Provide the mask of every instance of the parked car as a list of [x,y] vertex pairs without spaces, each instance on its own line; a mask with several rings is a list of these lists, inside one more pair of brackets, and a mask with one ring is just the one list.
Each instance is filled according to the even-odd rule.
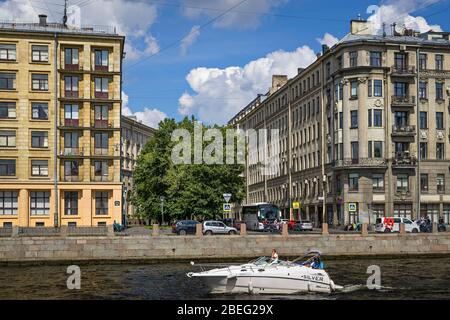
[[180,220],[173,224],[172,225],[172,233],[175,233],[179,235],[194,234],[196,233],[196,225],[200,223],[199,222],[194,220]]
[[246,222],[242,221],[232,218],[227,218],[222,221],[227,225],[227,226],[235,228],[238,230],[240,230],[240,226]]
[[313,231],[313,224],[308,220],[302,220],[297,222],[294,230],[297,231]]
[[295,230],[295,228],[298,223],[300,223],[300,221],[291,220],[287,222],[288,226],[288,229],[291,230]]
[[377,218],[375,227],[375,231],[378,232],[388,233],[391,232],[400,232],[400,223],[404,223],[405,227],[405,231],[408,232],[416,233],[420,232],[420,228],[418,224],[410,219],[402,217],[385,217],[381,218]]
[[218,234],[231,234],[229,235],[237,234],[237,229],[233,227],[229,227],[222,222],[220,221],[204,221],[203,224],[203,234],[207,235]]

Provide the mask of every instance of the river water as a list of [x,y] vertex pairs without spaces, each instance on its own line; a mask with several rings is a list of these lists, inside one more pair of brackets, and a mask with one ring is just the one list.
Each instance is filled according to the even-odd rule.
[[[187,278],[185,273],[197,270],[188,263],[146,264],[95,264],[81,265],[81,290],[68,290],[66,284],[67,276],[66,271],[68,265],[12,266],[0,266],[0,299],[167,299],[171,300],[182,299],[333,299],[450,299],[450,257],[439,258],[428,258],[368,259],[354,258],[343,260],[325,260],[326,269],[336,284],[346,286],[346,292],[330,294],[304,294],[292,296],[211,295],[199,280]],[[367,268],[372,265],[378,265],[381,270],[381,290],[369,290],[364,285],[368,277]]]

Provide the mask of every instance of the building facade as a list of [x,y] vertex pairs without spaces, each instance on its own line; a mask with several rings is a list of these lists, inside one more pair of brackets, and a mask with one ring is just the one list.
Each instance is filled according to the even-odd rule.
[[143,148],[149,139],[150,139],[156,130],[140,122],[133,116],[122,116],[121,128],[122,136],[122,149],[121,153],[122,159],[122,175],[124,187],[124,198],[123,202],[124,206],[124,213],[127,219],[134,218],[134,208],[129,201],[131,191],[133,187],[133,174],[136,164],[137,159]]
[[54,23],[47,23],[46,16],[40,16],[40,23],[0,23],[0,226],[46,227],[66,225],[77,226],[89,226],[108,225],[121,220],[122,196],[120,145],[121,84],[124,38],[111,29],[98,27],[77,29]]
[[[276,175],[262,175],[259,164],[247,165],[247,203],[266,201],[277,204],[282,208],[286,218],[297,219],[312,219],[318,226],[323,222],[340,225],[359,221],[373,223],[378,216],[403,216],[413,218],[427,215],[435,222],[440,216],[450,223],[450,107],[449,103],[450,85],[450,44],[449,33],[430,32],[421,34],[408,30],[401,34],[371,36],[366,20],[351,21],[351,32],[331,48],[325,47],[314,63],[302,70],[293,78],[274,76],[272,87],[267,95],[260,95],[228,123],[244,130],[265,128],[279,130],[279,147],[280,169]],[[300,202],[300,209],[293,209],[293,202]]]

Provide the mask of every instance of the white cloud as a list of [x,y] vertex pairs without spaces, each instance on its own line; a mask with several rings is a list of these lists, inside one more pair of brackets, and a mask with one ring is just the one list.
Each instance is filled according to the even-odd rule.
[[[126,47],[127,55],[127,59],[136,59],[146,55],[154,53],[158,51],[159,47],[156,40],[151,34],[150,29],[157,17],[156,5],[138,1],[126,0],[96,0],[87,3],[80,7],[80,23],[84,25],[109,26],[114,26],[119,33],[127,36]],[[0,20],[34,21],[38,21],[38,14],[43,13],[48,15],[48,21],[52,22],[56,21],[61,23],[63,14],[61,5],[56,5],[56,1],[43,3],[42,1],[26,0],[6,0],[0,2]]]
[[181,42],[180,47],[182,55],[184,55],[187,53],[187,49],[195,42],[200,35],[200,26],[193,26],[190,32]]
[[430,25],[423,16],[411,16],[410,14],[416,11],[438,2],[441,0],[395,0],[397,1],[390,0],[388,1],[384,1],[380,7],[369,7],[368,13],[373,13],[368,19],[373,34],[381,34],[383,29],[383,23],[385,23],[385,29],[388,34],[391,27],[389,26],[395,22],[397,25],[397,30],[404,28],[411,29],[422,32],[426,32],[431,30],[438,31],[443,31],[439,25]]
[[[242,28],[254,28],[258,26],[263,15],[263,13],[268,13],[274,8],[289,1],[290,0],[248,0],[246,1],[216,21],[213,26],[225,28],[229,27]],[[213,18],[228,10],[243,0],[183,0],[183,5],[188,6],[183,9],[183,14],[189,18],[196,19],[202,16],[206,16],[209,18]],[[262,13],[262,14],[254,14],[257,13]]]
[[273,74],[284,74],[291,78],[296,75],[299,67],[305,67],[312,63],[317,58],[314,52],[309,46],[302,46],[291,52],[286,52],[281,50],[273,52],[264,57],[250,62],[243,67],[232,66],[224,69],[214,68],[198,68],[191,70],[186,79],[194,93],[192,94],[185,92],[179,99],[179,113],[183,115],[187,115],[196,114],[202,120],[208,123],[225,123],[260,93],[266,93],[271,85],[271,79]]
[[123,102],[122,107],[122,115],[127,116],[136,116],[137,120],[153,128],[157,128],[160,122],[168,116],[163,112],[155,108],[144,108],[144,111],[133,112],[129,106],[129,99],[128,95],[124,92],[122,92],[122,98]]
[[325,33],[323,37],[321,38],[316,38],[317,41],[322,45],[326,45],[331,48],[334,45],[340,40],[329,33]]

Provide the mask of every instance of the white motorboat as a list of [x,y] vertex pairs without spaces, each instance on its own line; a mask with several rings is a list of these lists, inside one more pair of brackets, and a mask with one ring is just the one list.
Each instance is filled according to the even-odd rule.
[[[203,271],[195,273],[191,272],[186,275],[190,278],[198,278],[204,280],[209,287],[212,293],[239,293],[262,294],[292,294],[304,292],[316,292],[329,293],[340,290],[344,287],[335,285],[323,268],[318,267],[314,268],[310,266],[312,261],[318,261],[321,254],[319,251],[311,251],[304,256],[291,261],[274,261],[268,257],[260,257],[245,264],[224,266],[207,271]],[[211,265],[201,265],[202,268]]]

